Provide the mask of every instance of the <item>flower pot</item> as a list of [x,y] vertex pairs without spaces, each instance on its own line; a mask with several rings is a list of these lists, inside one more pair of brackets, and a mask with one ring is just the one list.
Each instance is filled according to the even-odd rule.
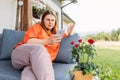
[[74,76],[73,80],[92,80],[92,74],[83,75],[82,72],[83,71],[74,71]]

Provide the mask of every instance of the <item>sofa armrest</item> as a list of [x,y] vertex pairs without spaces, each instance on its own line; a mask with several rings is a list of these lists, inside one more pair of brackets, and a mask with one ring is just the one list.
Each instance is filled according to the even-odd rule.
[[2,34],[0,32],[0,53],[1,55],[1,51],[2,41]]
[[0,43],[2,39],[2,34],[0,32]]

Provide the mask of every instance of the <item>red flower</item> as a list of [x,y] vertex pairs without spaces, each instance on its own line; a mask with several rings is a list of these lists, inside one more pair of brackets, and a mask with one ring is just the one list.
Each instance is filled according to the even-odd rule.
[[88,43],[90,44],[93,44],[94,42],[94,40],[92,39],[88,39]]
[[79,39],[78,42],[81,43],[82,41],[82,39]]
[[73,41],[69,44],[74,45],[74,41]]
[[79,44],[75,44],[75,47],[78,48],[79,46]]

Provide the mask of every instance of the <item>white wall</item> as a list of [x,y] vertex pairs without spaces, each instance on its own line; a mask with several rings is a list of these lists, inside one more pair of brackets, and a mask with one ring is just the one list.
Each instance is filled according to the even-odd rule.
[[15,27],[16,14],[16,10],[17,0],[0,0],[0,34],[3,30],[3,28],[7,28],[14,29]]
[[69,23],[63,22],[63,29],[66,33],[67,32],[68,26]]
[[[16,13],[17,3],[17,0],[0,0],[0,34],[2,32],[4,28],[13,29],[15,29]],[[61,10],[55,3],[50,0],[44,0],[45,4],[48,4],[53,10],[58,12],[58,16],[59,22],[58,20],[59,28],[61,28]]]

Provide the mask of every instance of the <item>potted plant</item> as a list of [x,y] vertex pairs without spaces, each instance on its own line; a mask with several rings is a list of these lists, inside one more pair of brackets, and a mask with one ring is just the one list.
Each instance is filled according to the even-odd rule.
[[32,13],[34,18],[39,19],[40,19],[40,17],[45,10],[43,7],[42,9],[37,7],[38,6],[32,6],[32,10],[33,12]]
[[[77,63],[75,67],[74,66],[74,71],[75,77],[74,75],[74,80],[92,80],[92,77],[98,75],[99,73],[99,66],[98,65],[94,63],[93,58],[94,60],[95,55],[97,55],[97,54],[94,44],[94,40],[92,39],[88,39],[87,43],[86,41],[85,43],[81,38],[80,40],[79,38],[78,43],[74,43],[74,41],[71,42],[72,47],[73,45],[72,54],[72,59],[74,59]],[[86,76],[87,75],[89,76]]]

